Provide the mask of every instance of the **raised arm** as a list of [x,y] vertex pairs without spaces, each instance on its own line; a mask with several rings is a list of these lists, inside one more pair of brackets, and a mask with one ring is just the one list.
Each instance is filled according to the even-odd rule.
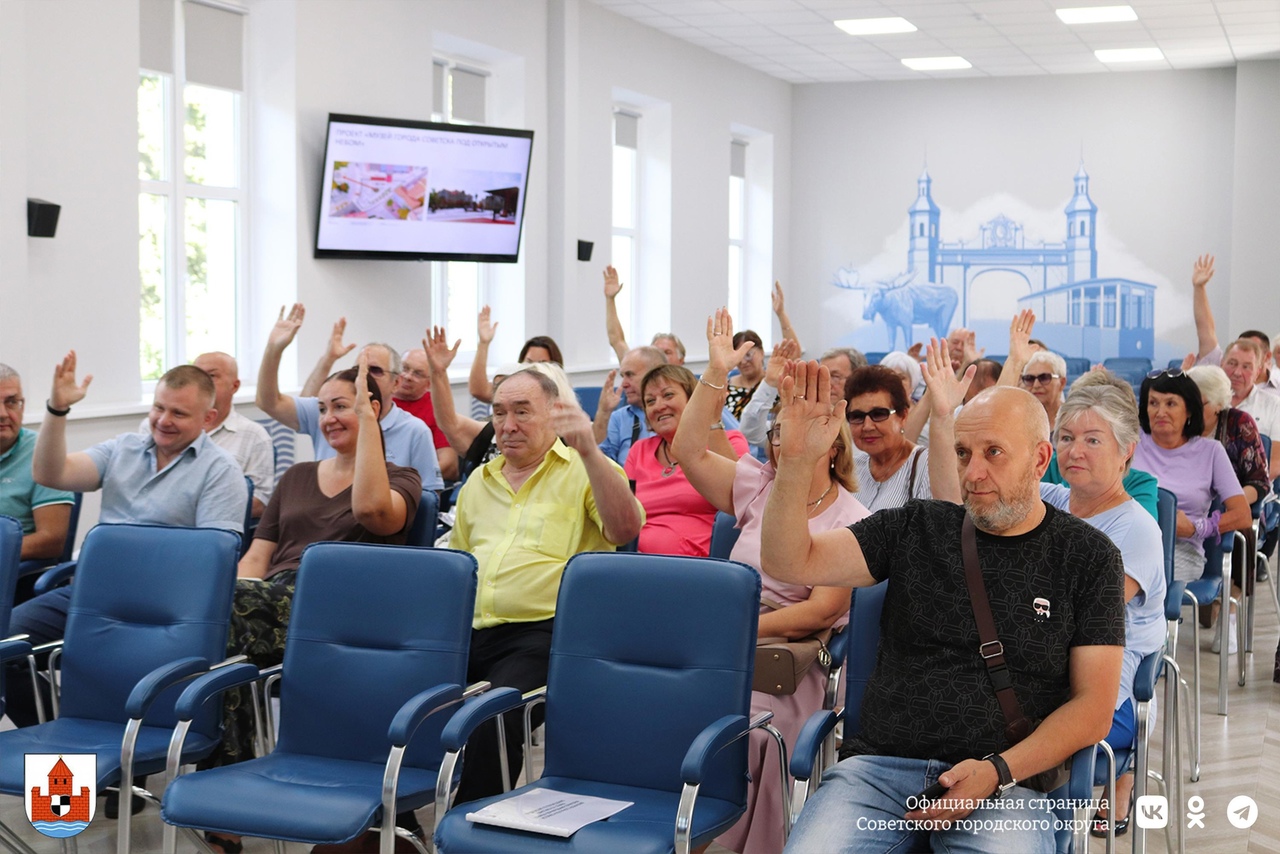
[[780,282],[775,281],[772,292],[772,308],[779,322],[783,339],[795,341],[799,346],[799,339],[785,309],[785,298]]
[[438,326],[429,330],[422,343],[429,362],[432,403],[437,423],[457,455],[465,455],[476,438],[484,427],[483,423],[457,413],[447,371],[457,353],[461,343],[459,338],[450,349],[444,328]]
[[606,321],[606,330],[610,346],[615,353],[620,364],[629,349],[617,310],[616,298],[622,287],[616,269],[612,266],[606,266],[604,273],[604,286]]
[[764,381],[758,385],[743,409],[740,421],[740,429],[751,444],[760,445],[767,441],[768,415],[778,397],[778,387],[788,361],[800,358],[802,351],[799,343],[796,339],[785,338],[775,345],[766,367]]
[[553,424],[556,434],[580,455],[585,466],[596,507],[602,521],[602,533],[607,541],[616,545],[623,545],[638,536],[643,520],[640,504],[632,493],[625,475],[621,474],[615,464],[605,456],[594,439],[590,420],[575,402],[558,401],[553,412]]
[[349,353],[356,347],[355,343],[345,344],[343,340],[347,321],[345,317],[335,322],[327,348],[322,354],[300,391],[300,395],[304,397],[316,397],[324,381],[333,371],[333,367],[337,360]]
[[1029,342],[1034,328],[1035,316],[1031,310],[1022,310],[1011,320],[1008,355],[996,384],[1017,387],[1023,370],[1034,352]]
[[468,387],[471,396],[485,403],[492,403],[493,385],[487,374],[487,363],[490,346],[495,335],[498,323],[490,323],[491,309],[487,304],[479,313],[477,323],[477,349],[470,369]]
[[[83,492],[95,490],[101,486],[101,476],[91,457],[84,453],[66,454],[66,411],[85,397],[93,375],[86,375],[82,383],[77,384],[75,377],[77,356],[72,349],[56,367],[47,408],[33,453],[32,474],[37,483],[51,488]],[[63,410],[63,415],[55,415],[47,409]]]
[[734,461],[708,450],[708,431],[720,420],[724,402],[728,373],[755,344],[746,340],[735,350],[732,345],[732,319],[726,309],[722,308],[707,320],[708,364],[681,416],[680,423],[672,442],[672,449],[690,483],[705,499],[719,510],[736,515],[732,495],[736,466]]
[[613,412],[617,407],[621,399],[621,394],[614,385],[618,370],[610,370],[602,386],[595,414],[593,420],[593,433],[598,445],[606,440],[609,422]]
[[407,506],[404,496],[390,487],[378,418],[379,404],[371,400],[368,390],[367,369],[367,354],[362,353],[358,361],[358,374],[355,385],[355,413],[359,420],[360,428],[356,449],[355,468],[352,486],[352,508],[356,521],[373,534],[383,536],[394,534],[406,526]]
[[284,351],[294,339],[304,320],[306,308],[300,303],[295,303],[286,315],[283,306],[276,324],[269,333],[265,351],[260,365],[256,393],[256,405],[265,413],[275,420],[296,431],[299,425],[295,400],[291,396],[282,395],[279,390],[278,375],[281,357]]
[[958,467],[954,444],[954,410],[961,403],[976,372],[976,366],[970,365],[963,377],[957,378],[951,369],[945,342],[935,338],[928,347],[926,361],[922,367],[927,386],[931,412],[929,423],[929,456],[928,469],[930,489],[933,498],[959,504],[961,500]]
[[1193,287],[1193,314],[1198,340],[1198,357],[1203,358],[1217,348],[1219,343],[1216,333],[1216,325],[1210,305],[1206,287],[1214,275],[1215,257],[1206,253],[1198,258],[1193,267],[1192,283]]

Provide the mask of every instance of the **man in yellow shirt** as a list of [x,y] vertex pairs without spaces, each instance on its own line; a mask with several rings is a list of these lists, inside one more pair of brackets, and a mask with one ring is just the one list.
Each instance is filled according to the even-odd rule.
[[[499,456],[472,474],[460,493],[450,546],[472,552],[480,565],[467,681],[488,680],[495,687],[513,687],[523,692],[546,684],[556,600],[562,571],[568,559],[581,551],[610,550],[637,537],[645,517],[621,468],[603,454],[596,443],[589,418],[573,401],[561,401],[555,381],[535,370],[522,370],[505,377],[495,389],[492,416]],[[503,792],[495,726],[488,722],[471,737],[456,802],[461,803]],[[521,769],[523,732],[520,714],[508,714],[505,721],[512,784]]]

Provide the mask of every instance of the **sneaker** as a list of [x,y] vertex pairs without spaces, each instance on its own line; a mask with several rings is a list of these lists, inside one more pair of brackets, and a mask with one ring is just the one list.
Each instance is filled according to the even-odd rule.
[[[1237,620],[1237,616],[1234,612],[1230,614],[1227,631],[1229,634],[1228,655],[1236,655],[1238,651]],[[1216,634],[1211,647],[1213,653],[1221,653],[1221,637]]]

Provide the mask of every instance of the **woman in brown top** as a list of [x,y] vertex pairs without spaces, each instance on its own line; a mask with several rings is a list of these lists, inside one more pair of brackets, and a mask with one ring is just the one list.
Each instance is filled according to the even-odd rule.
[[[378,418],[383,403],[377,385],[368,376],[363,354],[358,367],[330,375],[319,391],[320,429],[338,455],[322,461],[298,463],[284,474],[264,512],[251,547],[240,561],[232,612],[228,655],[244,654],[254,664],[264,668],[281,662],[298,567],[304,548],[313,542],[334,541],[404,544],[422,494],[418,471],[386,462]],[[229,764],[253,757],[253,716],[246,688],[225,693],[223,739],[220,753],[211,764]],[[221,834],[206,834],[206,839],[218,850],[231,854],[241,849],[239,838]]]

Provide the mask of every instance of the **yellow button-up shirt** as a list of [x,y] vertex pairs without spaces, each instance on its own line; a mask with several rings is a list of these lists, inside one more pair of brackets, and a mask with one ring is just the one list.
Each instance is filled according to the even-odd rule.
[[[561,576],[567,560],[578,552],[616,549],[603,535],[601,520],[582,458],[558,439],[532,474],[515,493],[502,474],[506,459],[499,456],[471,475],[460,492],[450,547],[471,552],[480,564],[473,627],[479,629],[514,622],[534,622],[553,618]],[[623,469],[610,461],[619,478],[627,479]]]

